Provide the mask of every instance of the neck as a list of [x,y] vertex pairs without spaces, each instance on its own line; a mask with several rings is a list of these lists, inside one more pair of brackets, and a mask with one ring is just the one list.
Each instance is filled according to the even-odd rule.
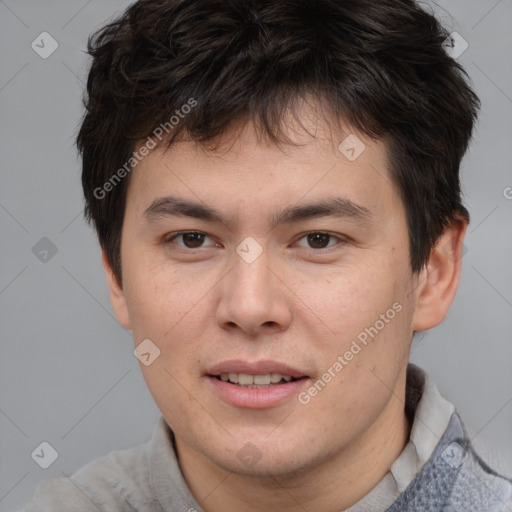
[[176,438],[181,469],[191,491],[206,512],[217,512],[227,510],[259,512],[286,512],[301,509],[328,512],[347,509],[356,503],[373,489],[389,470],[408,442],[409,434],[409,424],[404,412],[405,390],[405,373],[400,379],[394,394],[377,420],[349,446],[336,453],[328,460],[324,460],[300,474],[296,473],[283,477],[259,477],[236,474],[223,469]]

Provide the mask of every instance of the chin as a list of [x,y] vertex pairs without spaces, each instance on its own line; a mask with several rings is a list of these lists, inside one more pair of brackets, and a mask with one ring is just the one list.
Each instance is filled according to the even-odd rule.
[[[306,445],[309,450],[305,451],[305,442],[301,442],[285,444],[290,439],[280,439],[276,436],[271,442],[266,431],[266,436],[248,436],[225,447],[225,451],[210,454],[206,454],[215,464],[225,470],[240,475],[265,478],[277,478],[296,477],[302,473],[306,473],[329,457],[328,453],[324,453],[320,446],[315,453],[315,447],[310,443]],[[237,448],[233,450],[233,444],[236,444]]]
[[236,457],[236,463],[232,458],[213,461],[220,467],[227,471],[234,473],[238,475],[265,479],[274,478],[286,478],[298,475],[302,473],[307,473],[307,469],[311,465],[299,460],[290,460],[284,457],[274,455],[270,458],[263,457],[253,464],[248,464],[244,462],[240,461]]

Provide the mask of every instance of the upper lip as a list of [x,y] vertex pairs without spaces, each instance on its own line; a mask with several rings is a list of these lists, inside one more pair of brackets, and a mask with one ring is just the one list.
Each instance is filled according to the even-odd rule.
[[305,373],[284,363],[268,360],[251,362],[240,360],[228,360],[216,364],[208,369],[206,373],[209,375],[217,376],[226,373],[242,373],[252,375],[262,375],[274,373],[292,377],[295,378],[308,377]]

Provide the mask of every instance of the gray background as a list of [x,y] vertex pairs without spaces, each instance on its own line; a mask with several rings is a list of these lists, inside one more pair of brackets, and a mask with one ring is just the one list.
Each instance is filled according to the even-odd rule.
[[[100,263],[99,248],[92,230],[83,222],[79,164],[73,142],[82,111],[81,97],[87,62],[83,51],[88,34],[129,3],[125,1],[0,0],[0,149],[1,153],[0,202],[0,323],[2,336],[0,366],[0,511],[10,510],[28,501],[41,479],[71,474],[87,462],[110,451],[133,446],[149,439],[159,414],[141,376],[130,332],[124,330],[113,316]],[[512,477],[512,198],[512,150],[512,70],[510,65],[512,0],[447,0],[434,7],[445,24],[468,40],[469,48],[459,59],[468,71],[483,105],[473,144],[462,165],[463,189],[473,219],[466,240],[467,249],[459,293],[444,324],[416,339],[412,359],[431,373],[443,395],[457,406],[477,447],[483,445],[502,460],[502,469]],[[41,441],[48,441],[60,455],[48,469],[41,469],[30,456]],[[48,31],[60,46],[48,59],[42,59],[30,46],[42,31]],[[43,236],[51,240],[58,252],[45,255],[38,243]]]

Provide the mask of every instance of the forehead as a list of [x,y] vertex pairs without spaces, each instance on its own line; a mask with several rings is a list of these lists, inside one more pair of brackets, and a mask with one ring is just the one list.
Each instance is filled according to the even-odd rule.
[[[184,198],[217,206],[215,210],[230,212],[231,217],[280,210],[276,207],[316,202],[335,197],[348,200],[353,204],[377,213],[387,204],[399,200],[388,169],[385,140],[375,141],[347,127],[334,131],[332,125],[307,110],[299,121],[290,118],[284,133],[292,143],[276,145],[265,140],[253,124],[249,123],[222,136],[213,150],[192,141],[177,141],[168,148],[160,146],[145,157],[132,173],[128,194],[127,208],[136,209],[141,215],[156,201],[167,197]],[[276,221],[276,214],[267,216],[270,224]]]

